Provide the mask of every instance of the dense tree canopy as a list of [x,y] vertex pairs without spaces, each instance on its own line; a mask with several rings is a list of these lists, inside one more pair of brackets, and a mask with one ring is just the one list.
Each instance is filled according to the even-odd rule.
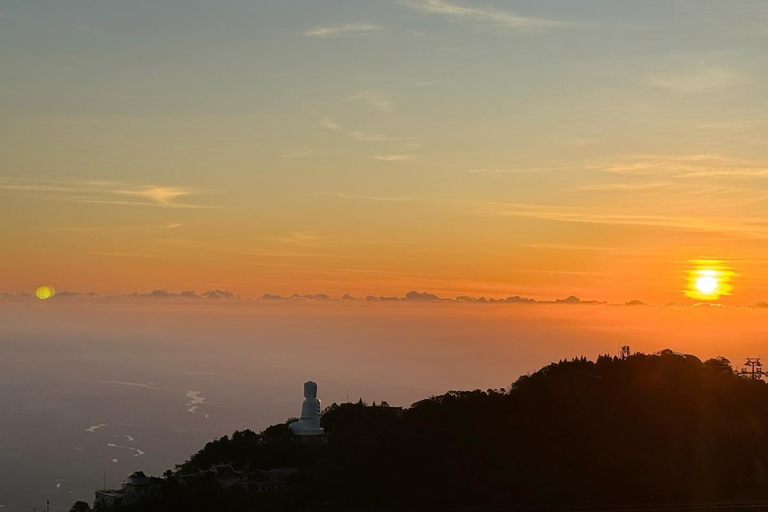
[[496,505],[535,506],[578,504],[751,499],[768,498],[768,384],[736,376],[726,359],[700,360],[666,351],[656,355],[634,355],[626,359],[600,357],[594,363],[583,358],[556,363],[518,379],[509,389],[450,392],[415,403],[408,409],[357,404],[334,404],[324,411],[322,421],[327,433],[327,443],[305,443],[291,436],[286,424],[272,426],[259,435],[247,430],[213,441],[175,471],[180,474],[224,462],[245,470],[290,466],[302,470],[291,490],[268,503],[271,508],[330,509],[354,509],[379,507],[446,507]]
[[91,508],[89,504],[87,502],[81,501],[76,501],[72,506],[70,509],[70,512],[91,512]]

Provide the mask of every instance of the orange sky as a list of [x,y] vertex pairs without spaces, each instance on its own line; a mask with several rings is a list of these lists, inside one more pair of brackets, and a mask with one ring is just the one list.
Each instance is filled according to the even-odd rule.
[[328,10],[302,0],[302,8],[237,1],[200,7],[199,15],[180,23],[170,9],[176,0],[162,6],[37,7],[13,0],[0,10],[0,57],[10,78],[0,90],[0,290],[16,292],[49,283],[59,290],[120,294],[133,292],[225,289],[243,295],[310,293],[401,296],[411,289],[453,296],[560,298],[570,296],[614,302],[696,302],[683,294],[695,260],[718,260],[733,273],[732,294],[717,299],[726,304],[749,305],[768,299],[766,203],[768,100],[764,62],[766,3],[662,2],[635,11],[631,2],[616,10],[592,0],[577,9],[568,3],[519,2],[516,11],[498,2],[431,0],[386,3],[341,1]]

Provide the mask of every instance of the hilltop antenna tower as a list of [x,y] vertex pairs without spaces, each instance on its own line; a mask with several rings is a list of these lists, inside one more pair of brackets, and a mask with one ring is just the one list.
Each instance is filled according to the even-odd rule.
[[626,345],[620,347],[620,359],[624,360],[628,358],[631,354],[630,346]]
[[761,357],[752,358],[754,357],[747,357],[746,361],[744,365],[739,373],[739,375],[750,378],[752,380],[761,380],[767,374],[762,369]]

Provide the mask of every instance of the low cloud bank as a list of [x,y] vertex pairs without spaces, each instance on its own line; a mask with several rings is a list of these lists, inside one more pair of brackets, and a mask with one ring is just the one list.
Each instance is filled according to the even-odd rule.
[[[606,301],[590,300],[583,300],[573,295],[561,299],[541,300],[516,295],[503,298],[492,298],[468,296],[458,296],[453,298],[441,297],[436,294],[424,291],[411,290],[402,296],[379,296],[371,295],[357,297],[347,293],[337,299],[324,293],[306,294],[278,295],[266,293],[257,298],[247,298],[229,291],[217,289],[201,292],[189,290],[174,292],[162,289],[149,292],[136,292],[119,295],[104,295],[92,292],[61,291],[45,301],[92,300],[114,301],[121,300],[174,300],[197,300],[212,299],[237,301],[339,301],[390,302],[413,302],[418,303],[433,302],[492,304],[570,305],[596,305],[620,307],[660,307],[664,309],[684,309],[710,307],[736,309],[748,309],[755,308],[768,309],[768,302],[762,301],[752,305],[740,306],[732,306],[715,303],[697,303],[690,305],[683,305],[674,301],[668,302],[662,306],[649,304],[640,300],[631,300],[623,303],[610,303]],[[19,301],[38,301],[33,293],[23,292],[0,292],[0,301],[8,302]]]
[[[311,300],[331,300],[330,296],[326,294],[294,294],[289,296],[285,296],[268,294],[264,294],[261,298],[261,300],[302,300],[306,301]],[[350,296],[345,295],[344,298],[346,298],[354,300],[355,299]]]
[[[211,290],[200,293],[188,290],[176,293],[161,289],[146,293],[134,292],[128,294],[114,295],[104,295],[94,292],[60,291],[45,301],[88,300],[136,299],[217,299],[242,300],[242,297],[226,290]],[[34,295],[24,291],[16,293],[12,292],[0,292],[0,300],[38,300]]]
[[295,294],[288,296],[265,294],[258,300],[328,300],[378,302],[442,302],[492,304],[524,304],[547,305],[596,305],[626,307],[636,307],[640,306],[657,307],[672,309],[682,309],[704,307],[720,307],[740,309],[747,308],[768,308],[768,302],[759,302],[753,305],[743,306],[728,306],[720,304],[700,303],[685,306],[673,301],[661,306],[652,305],[637,299],[628,301],[622,304],[596,300],[583,300],[573,295],[561,299],[547,300],[540,300],[517,295],[504,298],[492,298],[468,296],[458,296],[454,298],[441,297],[434,293],[412,290],[401,296],[380,296],[370,295],[363,297],[357,297],[346,293],[338,299],[332,298],[325,294]]

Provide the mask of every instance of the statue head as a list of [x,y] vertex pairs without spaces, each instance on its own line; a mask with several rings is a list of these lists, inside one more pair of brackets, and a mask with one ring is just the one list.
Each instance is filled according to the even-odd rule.
[[317,399],[317,384],[312,381],[307,381],[304,385],[304,397],[306,398]]

